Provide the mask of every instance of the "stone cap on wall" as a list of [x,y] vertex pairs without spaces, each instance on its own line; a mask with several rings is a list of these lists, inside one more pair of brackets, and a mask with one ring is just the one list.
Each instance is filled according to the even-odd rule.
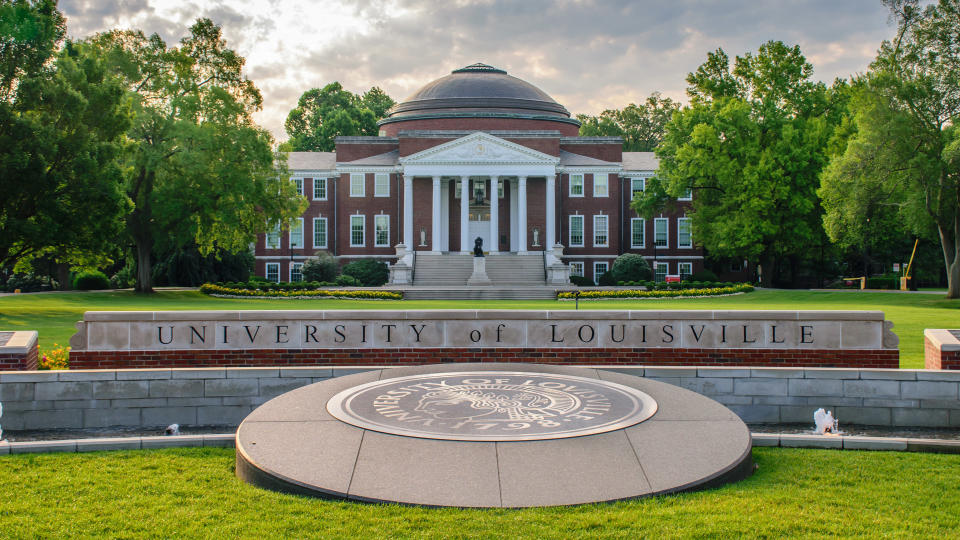
[[700,310],[464,310],[247,310],[227,311],[86,312],[69,344],[76,351],[211,349],[337,348],[352,347],[368,348],[503,347],[695,348],[704,349],[742,348],[805,349],[897,349],[899,340],[881,311]]
[[945,352],[960,351],[960,330],[936,329],[924,329],[924,336],[938,349]]
[[0,332],[0,334],[11,334],[4,339],[0,339],[0,355],[8,355],[27,354],[36,346],[38,339],[38,331],[13,331],[11,332]]

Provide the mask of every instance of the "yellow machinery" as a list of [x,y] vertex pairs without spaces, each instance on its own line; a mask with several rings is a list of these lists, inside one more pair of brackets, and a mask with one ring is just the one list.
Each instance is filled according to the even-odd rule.
[[920,239],[916,239],[908,266],[903,275],[900,279],[900,291],[908,291],[908,280],[911,279],[910,272],[916,251],[919,240]]

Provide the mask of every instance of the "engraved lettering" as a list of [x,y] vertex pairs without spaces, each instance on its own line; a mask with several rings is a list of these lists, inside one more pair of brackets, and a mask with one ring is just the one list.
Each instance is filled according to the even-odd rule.
[[252,334],[251,335],[250,328],[247,324],[244,327],[246,331],[246,333],[249,339],[250,343],[254,342],[261,328],[262,327],[258,325],[256,328],[256,331]]
[[625,324],[621,324],[621,334],[620,339],[617,339],[615,335],[615,329],[616,325],[610,325],[611,335],[611,340],[616,343],[624,342],[625,336]]
[[642,335],[641,343],[645,343],[647,342],[646,337],[646,330],[647,326],[645,325],[641,325],[641,337]]
[[162,335],[162,331],[163,327],[158,327],[158,339],[161,344],[168,344],[172,342],[173,338],[173,326],[169,326],[169,339],[165,341],[164,340]]
[[366,330],[367,326],[364,324],[365,325],[361,325],[362,332],[361,333],[361,343],[366,343]]
[[416,335],[416,342],[420,343],[421,337],[421,333],[423,329],[424,329],[426,325],[425,324],[421,324],[419,329],[417,329],[416,325],[412,324],[410,324],[411,330],[412,328]]
[[224,343],[224,344],[228,343],[228,335],[227,331],[229,327],[223,325],[222,330],[222,334],[223,338],[222,343]]
[[674,336],[672,333],[673,329],[674,329],[672,325],[665,325],[662,327],[662,331],[669,339],[664,338],[661,340],[665,343],[672,343],[674,340]]
[[338,336],[333,339],[337,343],[342,343],[347,339],[344,333],[345,329],[344,325],[336,325],[334,328],[335,334]]
[[308,343],[312,341],[315,342],[319,342],[315,335],[316,331],[317,331],[317,327],[312,325],[305,325],[305,342]]
[[748,340],[748,325],[743,325],[743,342],[746,343],[755,343],[756,339],[752,340]]
[[503,328],[507,325],[500,323],[502,324],[498,324],[496,332],[496,342],[499,343],[501,342],[501,332]]
[[202,333],[197,331],[196,327],[191,325],[190,328],[191,332],[190,341],[191,345],[195,343],[195,338],[199,339],[201,343],[205,343],[206,325],[202,325]]
[[389,343],[391,342],[391,330],[397,326],[394,324],[384,324],[380,326],[386,329],[386,342]]
[[471,342],[476,343],[480,341],[481,337],[481,333],[479,330],[475,329],[470,332],[469,337],[471,341]]
[[[581,342],[587,343],[593,341],[595,336],[595,331],[593,327],[588,324],[579,326],[581,327],[578,330],[578,336]],[[589,338],[584,339],[584,329],[590,329]]]
[[721,325],[721,343],[726,343],[726,325]]
[[777,340],[777,335],[776,333],[777,329],[777,325],[772,325],[771,342],[772,343],[783,343],[786,341],[783,339]]
[[702,335],[705,328],[705,325],[700,325],[700,327],[699,334],[693,324],[689,325],[691,332],[693,335],[697,343],[699,343]]
[[[278,325],[276,328],[276,338],[275,342],[278,344],[283,343],[287,343],[290,341],[287,337],[287,333],[288,325]],[[281,338],[285,338],[282,341]]]
[[[801,343],[814,343],[812,332],[813,328],[812,326],[805,325],[801,325]],[[808,336],[811,339],[807,340]]]
[[557,343],[561,343],[565,340],[562,338],[558,340],[557,337],[556,333],[557,329],[557,324],[551,324],[551,342]]

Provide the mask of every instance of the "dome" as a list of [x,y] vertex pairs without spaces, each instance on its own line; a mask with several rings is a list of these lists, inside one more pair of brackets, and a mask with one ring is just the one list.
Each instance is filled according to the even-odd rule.
[[579,122],[571,118],[568,110],[534,85],[510,75],[505,71],[486,64],[478,63],[455,70],[450,74],[427,84],[409,97],[389,110],[387,118],[381,120],[380,125],[416,119],[445,118],[506,118],[556,121],[579,126]]

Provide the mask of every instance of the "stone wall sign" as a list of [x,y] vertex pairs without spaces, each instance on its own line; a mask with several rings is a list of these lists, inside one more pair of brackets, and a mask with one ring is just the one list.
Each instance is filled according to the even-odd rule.
[[876,350],[897,348],[898,340],[881,311],[614,311],[603,310],[559,311],[429,310],[425,311],[176,311],[154,312],[86,312],[70,342],[74,351],[309,349],[510,348],[595,348],[614,349],[635,348]]

